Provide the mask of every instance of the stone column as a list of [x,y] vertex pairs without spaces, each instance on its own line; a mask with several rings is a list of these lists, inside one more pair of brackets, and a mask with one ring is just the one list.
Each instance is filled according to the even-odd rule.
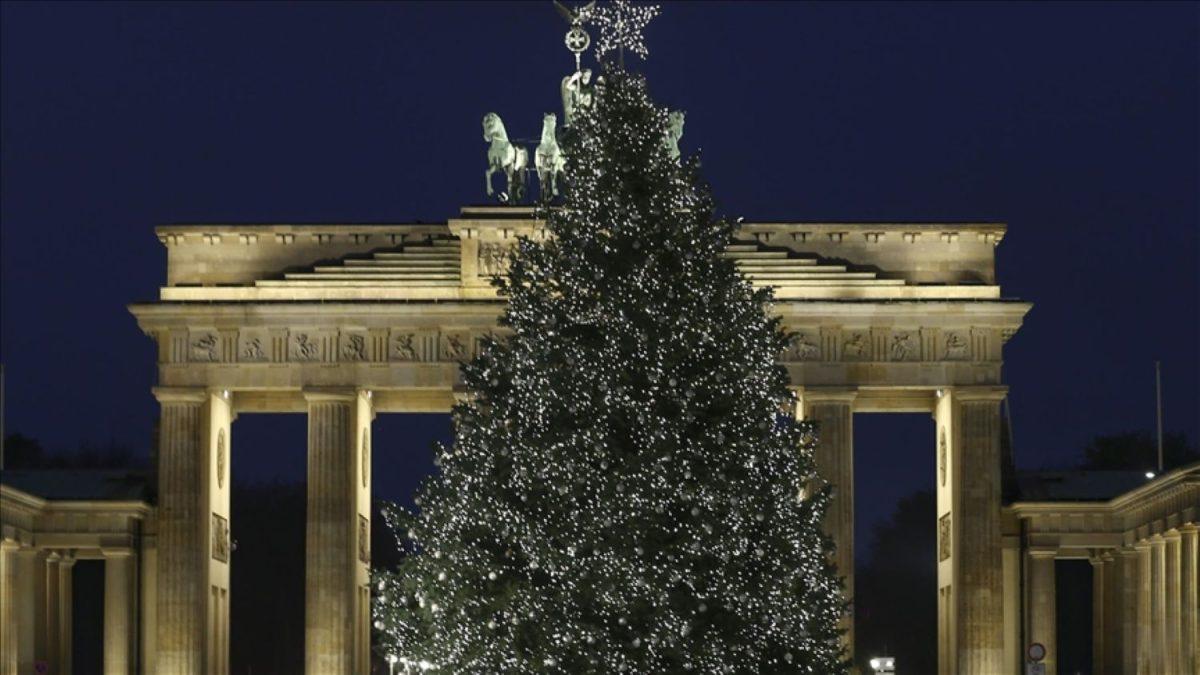
[[19,651],[16,603],[17,593],[17,558],[20,545],[16,540],[6,539],[0,541],[0,672],[4,675],[18,675],[18,657]]
[[1092,652],[1093,675],[1105,675],[1105,651],[1106,647],[1105,634],[1105,616],[1107,603],[1105,595],[1105,568],[1104,561],[1098,557],[1094,556],[1088,560],[1091,565],[1093,586],[1092,593],[1092,627],[1093,639]]
[[1195,524],[1188,524],[1181,527],[1181,581],[1180,585],[1182,626],[1181,625],[1182,643],[1181,648],[1182,672],[1200,673],[1200,607],[1198,607],[1198,588],[1200,569],[1200,531]]
[[1150,576],[1151,586],[1150,611],[1151,647],[1151,667],[1153,672],[1164,674],[1167,670],[1167,654],[1168,646],[1166,626],[1167,617],[1166,604],[1166,540],[1161,534],[1151,536],[1151,572]]
[[15,605],[18,616],[18,673],[35,673],[38,658],[44,659],[45,649],[45,591],[46,587],[45,554],[38,549],[26,547],[18,551],[17,588],[18,597]]
[[1164,568],[1165,619],[1163,626],[1165,646],[1163,654],[1166,672],[1182,672],[1182,639],[1181,626],[1182,622],[1181,605],[1182,594],[1181,571],[1181,537],[1179,531],[1173,529],[1164,534],[1165,545],[1164,550],[1165,559]]
[[154,393],[161,406],[158,461],[157,656],[156,668],[159,672],[186,675],[213,675],[227,671],[228,617],[228,482],[224,477],[231,411],[228,394],[196,388],[157,388]]
[[1056,619],[1055,550],[1044,550],[1034,549],[1029,551],[1029,622],[1028,643],[1041,643],[1046,649],[1046,657],[1043,662],[1046,667],[1046,675],[1056,675],[1057,650]]
[[308,456],[306,554],[306,672],[313,674],[347,674],[365,672],[369,667],[369,593],[368,589],[370,516],[369,465],[369,431],[372,414],[370,393],[351,390],[305,391],[308,408]]
[[1104,620],[1103,624],[1104,648],[1102,661],[1104,673],[1108,675],[1120,675],[1122,671],[1123,621],[1122,605],[1123,601],[1123,573],[1121,557],[1110,549],[1102,555],[1104,579]]
[[1151,628],[1152,612],[1151,604],[1152,588],[1151,574],[1153,566],[1150,541],[1143,540],[1134,545],[1138,555],[1137,632],[1137,655],[1136,674],[1141,675],[1147,675],[1153,672],[1152,661],[1153,644]]
[[[825,517],[825,527],[835,544],[834,562],[844,581],[844,594],[847,601],[853,603],[855,585],[854,544],[853,411],[854,390],[805,388],[799,392],[799,419],[817,423],[818,441],[815,453],[815,463],[819,478],[832,486],[832,501]],[[840,628],[845,631],[843,642],[850,658],[854,658],[854,615],[851,603],[851,613],[843,618]]]
[[71,553],[64,553],[57,564],[58,578],[58,651],[57,660],[60,674],[67,675],[73,672],[73,568],[76,561]]
[[948,546],[939,546],[939,587],[951,586],[953,605],[944,607],[954,615],[939,623],[954,634],[939,636],[939,640],[953,645],[954,666],[945,669],[958,675],[989,675],[1003,670],[1003,602],[1000,521],[1001,494],[1000,483],[1000,404],[1006,393],[1005,388],[980,386],[941,390],[935,410],[938,433],[938,524],[940,537],[949,536]]
[[1141,566],[1139,550],[1127,546],[1119,551],[1119,558],[1122,574],[1121,596],[1122,600],[1121,627],[1121,657],[1119,673],[1133,675],[1137,674],[1139,619],[1138,610],[1141,584],[1140,579]]
[[136,665],[136,646],[137,626],[134,600],[136,593],[136,561],[131,550],[103,550],[105,561],[103,658],[105,675],[132,674]]
[[44,650],[41,656],[46,661],[50,673],[59,674],[59,629],[60,623],[58,618],[60,605],[59,594],[59,582],[60,576],[58,570],[61,557],[57,551],[50,551],[46,557],[45,578],[46,591],[43,629],[46,639]]

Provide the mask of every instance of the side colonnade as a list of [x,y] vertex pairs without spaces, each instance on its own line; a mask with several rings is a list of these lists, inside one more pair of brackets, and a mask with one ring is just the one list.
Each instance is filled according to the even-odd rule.
[[1046,675],[1058,675],[1056,623],[1059,612],[1071,609],[1055,606],[1056,581],[1055,562],[1067,559],[1088,559],[1092,567],[1093,672],[1099,675],[1200,673],[1200,609],[1198,603],[1200,544],[1200,463],[1171,472],[1106,502],[1017,502],[1010,510],[1023,525],[1025,552],[1025,629],[1029,641],[1047,646]]
[[3,532],[0,538],[0,675],[32,673],[65,674],[73,673],[74,573],[78,561],[98,560],[104,563],[103,670],[108,675],[127,675],[142,671],[143,644],[139,627],[144,621],[141,588],[153,586],[153,571],[142,564],[153,541],[153,509],[143,501],[46,500],[9,485],[0,485],[0,512]]

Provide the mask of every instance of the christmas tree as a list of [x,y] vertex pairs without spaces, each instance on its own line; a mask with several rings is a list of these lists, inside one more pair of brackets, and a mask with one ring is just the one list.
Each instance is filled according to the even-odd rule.
[[811,430],[793,419],[786,372],[775,363],[788,338],[770,313],[771,291],[753,288],[723,253],[737,225],[715,218],[713,202],[696,160],[674,160],[667,138],[668,111],[651,102],[644,78],[610,64],[564,139],[569,184],[564,205],[543,211],[550,237],[543,241],[520,240],[497,289],[509,303],[501,322],[506,334],[483,342],[478,357],[462,367],[469,398],[454,408],[455,442],[437,455],[441,472],[421,488],[416,515],[392,509],[388,520],[409,553],[398,570],[378,572],[375,612],[378,645],[410,669],[460,673],[845,673],[837,625],[845,606],[820,525],[828,492],[804,489],[814,481]]

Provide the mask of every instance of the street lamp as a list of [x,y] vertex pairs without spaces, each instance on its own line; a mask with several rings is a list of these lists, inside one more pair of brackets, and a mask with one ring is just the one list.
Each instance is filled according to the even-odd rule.
[[879,657],[870,659],[869,664],[876,675],[890,675],[895,673],[894,662],[894,658],[890,657]]

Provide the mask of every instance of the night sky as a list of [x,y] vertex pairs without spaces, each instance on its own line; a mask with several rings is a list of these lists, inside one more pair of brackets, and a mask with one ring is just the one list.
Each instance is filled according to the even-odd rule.
[[[1023,328],[1006,348],[1017,461],[1022,467],[1069,464],[1092,435],[1154,427],[1153,360],[1163,361],[1166,428],[1198,437],[1198,94],[1198,12],[1196,4],[696,4],[670,4],[648,30],[651,58],[642,65],[658,102],[688,111],[684,150],[702,149],[706,173],[725,212],[755,220],[998,220],[1010,224],[997,258],[1004,295],[1034,302]],[[29,4],[6,2],[0,8],[2,211],[2,354],[6,375],[6,425],[60,451],[110,439],[148,454],[154,417],[154,352],[124,305],[155,298],[165,273],[165,252],[151,228],[172,222],[441,222],[481,198],[486,149],[479,125],[484,112],[499,112],[513,136],[536,137],[542,112],[559,110],[558,81],[573,65],[561,42],[565,26],[548,2],[516,4]],[[898,496],[933,483],[933,427],[927,416],[859,418],[859,523],[883,516]],[[303,478],[304,420],[242,417],[235,425],[236,470],[241,478]],[[394,418],[377,421],[377,494],[400,498],[429,466],[428,439],[445,435],[446,417]]]

